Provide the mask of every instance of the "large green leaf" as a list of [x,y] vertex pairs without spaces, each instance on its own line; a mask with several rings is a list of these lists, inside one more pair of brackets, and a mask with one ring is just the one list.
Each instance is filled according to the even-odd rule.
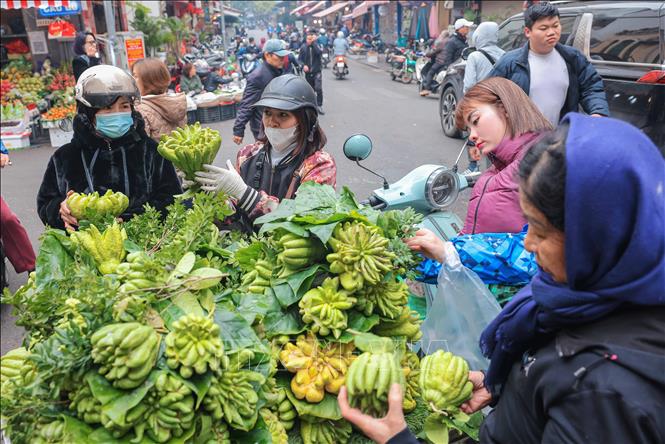
[[[70,251],[71,247],[71,241],[67,237],[64,232],[57,230],[48,230],[43,236],[39,252],[36,261],[36,282],[39,289],[52,282],[62,280],[65,276],[65,272],[67,268],[72,266],[74,259],[73,255]],[[66,249],[65,245],[70,247]]]
[[177,295],[172,298],[172,303],[183,311],[183,313],[188,315],[193,314],[199,316],[204,316],[203,308],[201,306],[197,297],[191,292],[187,291]]
[[273,221],[265,224],[261,226],[259,233],[262,234],[280,229],[282,229],[302,237],[308,237],[308,233],[306,229],[300,225],[290,221]]
[[309,268],[289,276],[286,281],[293,292],[297,297],[298,301],[311,287],[311,285],[317,273],[321,268],[321,266],[317,264]]
[[284,372],[280,372],[276,377],[277,385],[284,388],[289,399],[293,404],[299,416],[306,415],[325,419],[338,420],[342,418],[336,396],[326,393],[322,401],[314,404],[304,400],[300,400],[292,393],[290,386],[290,379],[296,375]]
[[267,426],[260,415],[259,416],[253,429],[247,432],[240,431],[231,429],[231,442],[239,444],[271,444],[273,441]]
[[271,292],[274,296],[279,302],[282,307],[286,308],[292,305],[300,299],[287,282],[284,282],[280,284],[273,284],[272,287],[267,290],[266,293]]
[[214,321],[220,328],[220,335],[224,343],[224,347],[227,352],[247,348],[257,350],[265,350],[265,346],[261,342],[249,323],[238,313],[218,305],[214,315]]
[[365,333],[359,332],[354,334],[354,345],[360,350],[364,352],[378,353],[387,352],[391,353],[395,351],[395,344],[392,339],[378,336],[371,333]]
[[64,428],[63,430],[66,441],[74,443],[87,441],[87,436],[91,433],[93,429],[88,425],[71,416],[63,415],[64,423]]
[[270,312],[281,310],[281,307],[279,303],[272,292],[266,293],[268,294],[262,295],[251,293],[244,293],[234,294],[233,298],[237,308],[237,311],[250,325],[254,323],[257,316],[263,317]]
[[132,408],[139,404],[145,397],[149,390],[153,387],[155,382],[161,371],[153,371],[146,380],[138,387],[130,391],[125,391],[122,396],[113,399],[107,404],[103,405],[102,411],[117,424],[124,424],[126,413]]
[[327,244],[328,240],[329,240],[333,233],[335,228],[342,219],[338,220],[340,221],[336,221],[322,225],[313,225],[309,227],[310,232],[320,239],[322,243]]
[[339,339],[339,342],[346,343],[353,341],[357,332],[368,332],[376,325],[380,322],[379,316],[374,314],[368,317],[361,313],[355,310],[353,310],[348,312],[347,330],[343,332]]
[[248,271],[252,270],[254,267],[254,263],[259,259],[262,252],[262,246],[260,242],[254,242],[248,246],[237,249],[234,255],[235,260],[237,261],[243,270]]
[[447,425],[442,421],[441,417],[437,414],[432,414],[426,418],[424,425],[424,433],[428,441],[433,444],[448,444],[449,440],[449,433]]
[[170,374],[180,380],[186,385],[195,393],[197,401],[195,408],[198,409],[205,396],[211,385],[212,380],[213,376],[210,370],[202,375],[195,374],[189,379],[185,379],[181,378],[179,374],[173,371],[168,370]]
[[86,374],[85,378],[91,390],[94,397],[103,405],[110,403],[114,399],[118,398],[124,394],[122,390],[117,389],[112,386],[105,377],[101,375],[95,370],[91,370]]
[[156,307],[167,328],[171,331],[173,322],[177,321],[181,317],[187,313],[183,309],[173,303],[169,300],[164,300],[157,303]]
[[304,325],[301,321],[297,306],[295,306],[285,311],[277,311],[267,314],[263,321],[266,335],[269,338],[280,335],[293,335],[302,333],[305,329]]
[[99,427],[89,434],[85,440],[77,442],[84,442],[87,444],[156,444],[145,435],[139,443],[135,442],[135,437],[133,434],[129,434],[121,438],[114,438],[109,431],[102,427]]

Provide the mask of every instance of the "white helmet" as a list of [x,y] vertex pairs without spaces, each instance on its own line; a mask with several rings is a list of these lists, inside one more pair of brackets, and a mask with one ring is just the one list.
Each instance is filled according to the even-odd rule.
[[110,65],[97,65],[87,69],[82,73],[77,82],[75,88],[75,96],[76,100],[89,107],[98,109],[105,108],[111,105],[120,97],[126,97],[131,101],[136,101],[140,102],[141,96],[134,78],[125,71],[120,68]]
[[342,31],[338,31],[337,36],[339,38],[344,38],[344,33]]
[[323,28],[320,28],[319,33],[321,34],[325,34],[326,32],[327,31]]

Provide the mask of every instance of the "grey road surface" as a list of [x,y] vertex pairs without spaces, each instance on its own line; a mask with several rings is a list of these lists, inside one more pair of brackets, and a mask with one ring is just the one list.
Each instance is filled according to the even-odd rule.
[[[373,142],[373,154],[363,165],[384,175],[389,182],[396,181],[412,169],[422,164],[429,163],[452,165],[462,144],[461,140],[447,138],[443,135],[438,118],[438,99],[419,97],[415,84],[407,85],[392,81],[383,67],[372,67],[357,61],[350,61],[350,76],[344,80],[335,80],[329,68],[325,70],[323,85],[325,114],[320,120],[328,139],[326,148],[335,158],[337,165],[337,184],[349,186],[362,201],[372,190],[381,187],[381,180],[358,167],[343,156],[342,145],[349,136],[359,133],[368,135]],[[44,228],[36,213],[36,197],[46,165],[54,149],[47,145],[11,153],[12,166],[4,168],[0,174],[0,184],[3,197],[25,226],[36,252],[39,246],[39,237]],[[2,354],[20,344],[23,330],[15,326],[8,306],[3,304],[0,321],[1,333],[0,350]],[[232,120],[208,125],[221,132],[223,143],[215,164],[224,165],[226,159],[235,159],[238,148],[232,141]],[[16,276],[10,265],[10,290],[14,290],[27,280],[26,274]],[[463,195],[454,210],[462,217],[467,193]],[[244,142],[252,142],[253,138],[248,127]]]

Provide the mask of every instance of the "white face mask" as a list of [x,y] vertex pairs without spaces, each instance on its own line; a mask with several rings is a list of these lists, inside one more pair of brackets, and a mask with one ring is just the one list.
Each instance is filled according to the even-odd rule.
[[297,125],[289,128],[276,128],[268,127],[264,128],[265,133],[271,145],[276,151],[281,152],[285,150],[291,146],[296,142],[296,131]]

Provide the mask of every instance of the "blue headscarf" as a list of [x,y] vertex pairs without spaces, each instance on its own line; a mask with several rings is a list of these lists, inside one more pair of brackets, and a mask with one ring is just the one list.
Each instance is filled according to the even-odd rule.
[[562,121],[570,124],[566,143],[565,234],[566,284],[558,284],[541,268],[529,285],[520,291],[481,335],[480,346],[485,356],[492,359],[484,383],[494,396],[498,396],[512,366],[527,350],[539,347],[551,339],[553,334],[562,328],[594,321],[624,306],[635,305],[665,306],[665,161],[650,139],[632,125],[613,119],[591,117],[569,112]]

